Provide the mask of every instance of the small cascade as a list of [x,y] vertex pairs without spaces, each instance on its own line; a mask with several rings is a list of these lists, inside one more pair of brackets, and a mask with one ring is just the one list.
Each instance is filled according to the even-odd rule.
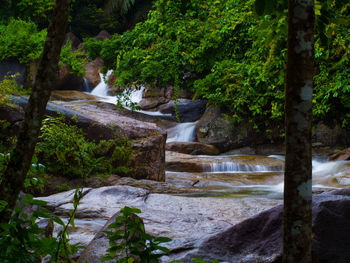
[[206,172],[217,173],[227,173],[252,172],[273,172],[282,171],[282,167],[266,166],[262,165],[258,165],[244,164],[227,161],[229,162],[215,162],[211,164],[209,170]]
[[195,122],[188,122],[176,124],[175,126],[169,129],[168,130],[168,138],[166,142],[194,142],[196,138],[196,134],[195,127],[196,127],[197,121]]
[[86,92],[90,92],[90,89],[88,81],[84,76],[83,80],[84,80],[83,86],[83,90]]
[[135,103],[139,103],[142,99],[143,91],[144,93],[145,87],[143,86],[139,89],[133,89],[130,93],[129,97],[131,102]]
[[91,91],[91,95],[100,96],[98,97],[103,97],[108,98],[106,97],[111,97],[115,98],[115,96],[108,96],[108,85],[106,81],[113,72],[113,70],[109,70],[105,76],[101,73],[99,73],[101,80],[101,82]]
[[342,187],[350,185],[350,162],[348,161],[321,162],[313,160],[312,164],[313,168],[313,183],[315,184],[331,186],[337,187],[342,186]]

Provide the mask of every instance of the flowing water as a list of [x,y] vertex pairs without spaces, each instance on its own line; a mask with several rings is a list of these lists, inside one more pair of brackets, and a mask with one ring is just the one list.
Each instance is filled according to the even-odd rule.
[[196,132],[195,128],[197,123],[197,121],[195,122],[191,122],[179,123],[172,127],[173,128],[168,129],[168,137],[167,142],[194,142],[196,138]]
[[[195,156],[196,163],[203,163],[203,171],[199,173],[177,172],[166,171],[166,177],[168,182],[181,186],[193,187],[202,190],[189,196],[205,196],[228,197],[253,197],[260,196],[280,199],[283,195],[283,169],[284,157],[277,155],[269,155],[261,162],[261,156]],[[312,163],[313,167],[313,189],[322,188],[330,189],[338,187],[350,187],[350,161],[327,162],[314,159]],[[168,137],[167,142],[192,142],[196,141],[196,134],[195,129],[197,122],[189,122],[185,123],[178,123],[168,129]],[[108,95],[108,86],[105,81],[113,71],[109,70],[105,77],[101,74],[101,83],[90,93],[102,98],[99,100],[115,104],[117,100],[116,96],[112,96]],[[140,89],[126,90],[123,95],[129,97],[130,101],[136,104],[141,101],[143,92],[146,87],[141,87]],[[138,111],[145,114],[156,116],[171,115],[158,112],[144,111]],[[270,165],[279,161],[283,164],[275,165]],[[127,108],[126,104],[122,104]]]

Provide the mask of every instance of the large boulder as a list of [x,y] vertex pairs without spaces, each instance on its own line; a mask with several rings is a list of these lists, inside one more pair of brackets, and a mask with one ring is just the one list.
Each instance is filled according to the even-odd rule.
[[[195,257],[199,257],[209,261],[215,259],[222,261],[235,263],[242,262],[250,263],[257,262],[280,262],[282,250],[282,218],[283,206],[278,206],[269,210],[259,214],[221,232],[208,238],[199,247],[180,259],[184,262],[191,262],[191,258]],[[350,262],[350,243],[348,239],[350,232],[350,189],[321,194],[313,197],[312,211],[313,221],[313,254],[318,262],[330,262],[345,263]]]
[[202,143],[209,144],[216,146],[222,153],[232,148],[236,148],[240,147],[245,146],[253,142],[253,133],[251,125],[242,123],[236,126],[227,119],[223,117],[221,109],[218,107],[212,106],[208,106],[205,112],[196,125],[196,129],[198,141]]
[[87,82],[87,90],[90,91],[94,89],[101,81],[100,75],[99,74],[101,69],[104,64],[103,60],[99,57],[94,60],[87,63],[86,64],[85,66],[86,72],[85,78]]
[[108,32],[107,30],[103,30],[99,32],[98,35],[97,34],[94,38],[99,41],[102,41],[106,39],[111,39],[112,37]]
[[158,109],[161,113],[168,114],[172,114],[174,117],[178,112],[178,116],[181,122],[192,122],[197,120],[201,117],[205,110],[206,102],[205,100],[194,100],[184,99],[180,99],[176,101],[171,101],[158,107]]
[[84,100],[95,100],[98,98],[94,96],[80,91],[74,90],[53,90],[51,93],[50,101],[51,100],[67,101]]
[[215,146],[201,143],[197,142],[170,142],[166,144],[166,148],[164,148],[168,151],[171,151],[181,153],[195,155],[215,155],[219,154],[219,151]]
[[347,148],[343,150],[330,156],[328,159],[330,161],[339,161],[350,160],[350,148]]
[[57,78],[54,82],[53,85],[53,90],[77,90],[84,91],[84,82],[83,77],[78,76],[72,73],[71,72],[71,68],[67,65],[65,65],[61,67],[60,66]]
[[[205,237],[224,230],[233,225],[257,213],[281,203],[281,201],[262,198],[254,198],[236,199],[203,197],[193,198],[189,197],[163,194],[156,194],[143,189],[127,186],[112,186],[93,189],[84,189],[83,197],[80,202],[75,219],[76,228],[70,230],[70,242],[79,242],[86,247],[94,237],[112,216],[125,206],[139,208],[143,212],[139,215],[144,221],[146,233],[156,237],[166,236],[174,240],[165,244],[171,251],[171,260],[165,259],[161,262],[168,262],[179,257],[183,253],[196,248]],[[48,207],[57,215],[63,218],[67,218],[72,207],[71,200],[74,194],[74,190],[40,198],[48,203]],[[105,243],[99,237],[99,251],[104,251],[110,246],[105,236]],[[97,261],[89,261],[88,252],[83,252],[88,263]]]
[[134,151],[131,157],[130,164],[135,170],[135,178],[140,179],[150,179],[160,181],[164,181],[165,177],[165,148],[166,134],[165,130],[159,128],[154,124],[148,122],[144,122],[125,116],[123,113],[125,109],[121,110],[111,104],[100,102],[73,102],[69,103],[61,103],[60,106],[73,110],[82,117],[78,119],[77,125],[82,127],[86,132],[88,137],[93,140],[110,139],[117,137],[132,140],[131,145]]
[[143,93],[143,99],[139,102],[139,106],[140,106],[142,110],[147,110],[155,108],[160,105],[163,104],[167,103],[171,100],[172,96],[172,91],[168,89],[170,88],[146,88]]
[[[165,181],[165,151],[166,131],[157,127],[155,124],[134,119],[134,118],[125,116],[122,112],[129,112],[125,109],[121,110],[110,104],[102,102],[90,101],[81,102],[83,101],[71,102],[58,101],[54,103],[48,103],[47,108],[47,114],[53,116],[64,115],[68,123],[74,124],[83,129],[88,139],[96,141],[118,138],[131,140],[131,145],[133,149],[133,153],[131,157],[130,164],[135,170],[135,177],[139,179],[147,179],[161,181]],[[16,102],[25,109],[29,99],[23,97],[16,98]]]
[[321,122],[316,125],[314,130],[313,133],[313,142],[319,144],[323,146],[347,145],[349,145],[350,143],[350,130],[342,128],[340,125],[332,125],[334,126],[327,125]]

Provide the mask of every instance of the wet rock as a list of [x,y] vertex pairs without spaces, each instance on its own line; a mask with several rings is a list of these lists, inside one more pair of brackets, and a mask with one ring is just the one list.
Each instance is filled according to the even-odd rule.
[[[204,242],[200,244],[198,249],[191,252],[185,256],[178,258],[186,262],[191,262],[190,258],[197,257],[203,258],[208,261],[215,259],[227,262],[256,262],[259,260],[262,262],[275,262],[281,257],[282,249],[282,206],[278,206],[255,216],[208,238]],[[312,208],[313,224],[313,253],[318,258],[319,262],[336,262],[343,263],[350,262],[350,242],[347,241],[350,234],[350,192],[348,189],[339,193],[339,191],[326,193],[314,196]]]
[[350,148],[347,148],[343,150],[330,156],[328,159],[328,161],[335,161],[350,160]]
[[349,145],[350,143],[350,131],[340,127],[340,125],[331,126],[325,125],[325,124],[321,122],[316,125],[313,134],[313,141],[314,143],[318,143],[324,146],[345,145]]
[[83,77],[80,77],[72,73],[71,72],[71,68],[67,65],[65,65],[61,67],[60,66],[57,78],[54,82],[53,85],[53,90],[77,90],[84,91],[84,87],[83,84],[84,82]]
[[99,74],[102,67],[104,63],[102,59],[98,57],[94,60],[87,63],[86,63],[85,67],[86,71],[85,79],[87,80],[88,86],[88,91],[90,91],[94,89],[101,81],[100,75]]
[[51,92],[51,96],[50,99],[53,100],[66,101],[85,100],[95,100],[98,98],[94,96],[84,93],[80,91],[74,90],[54,90]]
[[142,110],[149,110],[155,108],[160,105],[165,103],[168,102],[164,97],[160,97],[156,98],[144,98],[140,101],[138,105],[139,105]]
[[215,155],[219,154],[219,151],[215,146],[202,143],[194,142],[169,142],[171,143],[167,143],[165,149],[168,151],[178,152],[181,153],[195,155]]
[[176,104],[178,114],[181,122],[192,122],[198,120],[202,115],[205,110],[206,101],[204,100],[195,100],[195,101],[187,99],[179,99],[177,102],[173,101],[171,101],[168,103],[160,106],[158,109],[161,113],[168,114],[166,113],[171,114],[175,117],[175,104]]
[[239,125],[235,125],[228,120],[223,117],[221,109],[219,107],[209,106],[205,111],[205,112],[196,125],[196,129],[198,141],[206,144],[210,144],[215,146],[222,152],[228,151],[229,149],[236,148],[248,145],[253,142],[252,129],[249,124],[240,123]]
[[203,165],[202,164],[199,160],[199,159],[191,155],[173,152],[167,151],[166,154],[166,170],[168,171],[189,172],[200,172],[204,171]]
[[[125,206],[140,208],[142,212],[140,215],[144,222],[146,232],[154,236],[166,236],[172,238],[172,242],[165,244],[172,250],[171,257],[173,259],[178,258],[181,253],[192,249],[198,247],[199,242],[208,236],[221,231],[263,210],[279,204],[282,201],[259,198],[236,199],[218,198],[195,198],[180,196],[161,194],[155,194],[143,189],[127,186],[112,186],[95,189],[86,189],[79,206],[75,221],[76,228],[70,230],[70,239],[74,242],[80,242],[84,245],[88,244],[105,224],[107,220]],[[74,190],[69,192],[61,193],[40,199],[42,199],[49,202],[48,206],[57,214],[63,217],[68,216],[69,210],[73,207],[69,201],[73,198]],[[108,248],[108,241],[105,248],[101,244],[101,252]],[[166,258],[163,262],[170,262]]]

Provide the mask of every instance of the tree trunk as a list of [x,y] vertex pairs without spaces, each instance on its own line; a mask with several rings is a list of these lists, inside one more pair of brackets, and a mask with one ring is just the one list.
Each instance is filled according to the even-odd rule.
[[312,95],[314,68],[314,0],[289,0],[288,13],[288,46],[287,69],[285,100],[286,149],[285,168],[284,204],[283,227],[283,263],[311,263],[312,223],[311,203],[312,199],[312,169],[311,134],[312,104]]
[[23,124],[20,131],[15,148],[12,154],[8,165],[4,173],[0,188],[0,200],[4,200],[8,203],[7,210],[0,213],[0,222],[7,222],[11,213],[11,211],[14,207],[19,193],[23,188],[23,184],[30,166],[35,147],[40,131],[42,120],[46,110],[46,106],[50,96],[53,82],[57,76],[59,58],[62,45],[65,38],[66,29],[68,21],[70,0],[57,0],[49,27],[43,52],[39,66],[35,82],[32,87],[32,92],[27,107]]

